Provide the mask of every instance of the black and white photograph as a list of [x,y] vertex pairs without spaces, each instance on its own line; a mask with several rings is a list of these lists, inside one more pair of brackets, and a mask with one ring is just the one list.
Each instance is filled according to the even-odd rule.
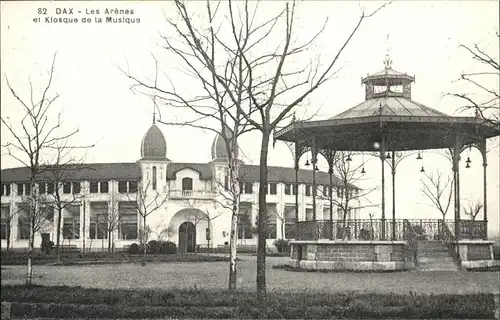
[[1,319],[500,319],[500,2],[492,0],[391,1],[345,0],[172,0],[164,1],[0,1],[0,8],[1,276]]

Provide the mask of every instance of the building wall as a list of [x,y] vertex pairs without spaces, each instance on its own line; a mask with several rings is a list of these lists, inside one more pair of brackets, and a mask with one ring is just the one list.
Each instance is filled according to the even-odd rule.
[[[147,224],[152,232],[149,239],[156,239],[160,237],[178,243],[178,232],[180,224],[185,221],[192,221],[196,226],[196,244],[207,246],[208,242],[206,235],[207,228],[209,229],[211,246],[223,245],[229,242],[229,237],[231,218],[231,210],[220,205],[224,200],[216,190],[223,186],[217,181],[224,181],[224,163],[213,164],[214,180],[202,180],[198,172],[191,168],[186,168],[176,172],[175,180],[166,180],[168,161],[139,161],[143,178],[137,188],[148,186],[147,199],[154,199],[158,191],[158,198],[169,197],[167,201],[147,217]],[[135,194],[127,194],[119,193],[119,180],[109,180],[107,193],[90,193],[90,181],[81,181],[81,199],[76,203],[80,206],[79,239],[64,239],[61,244],[72,245],[90,247],[97,250],[103,247],[107,248],[107,240],[89,239],[92,202],[104,202],[108,204],[108,212],[111,213],[113,206],[120,202],[134,201]],[[270,222],[275,221],[276,225],[276,240],[284,237],[281,226],[284,221],[285,206],[295,206],[295,196],[292,192],[285,194],[286,187],[284,183],[277,183],[277,194],[270,194],[268,186],[267,202],[275,207],[275,212]],[[252,183],[252,193],[241,195],[241,202],[249,204],[251,215],[251,222],[254,226],[258,212],[258,195],[259,183]],[[306,185],[300,185],[298,189],[299,201],[299,220],[306,220],[306,208],[312,208],[312,196],[306,196]],[[11,214],[17,210],[19,205],[23,200],[21,196],[17,195],[16,184],[12,182],[10,195],[1,197],[1,205],[9,205]],[[18,215],[13,215],[11,233],[11,248],[28,248],[28,240],[18,240]],[[50,239],[55,242],[57,229],[57,212],[54,212],[53,222],[49,224],[35,236],[35,247],[39,248],[41,244],[40,232],[46,232],[50,234]],[[328,200],[322,199],[322,186],[318,186],[316,219],[329,219],[329,213],[324,215],[325,209],[329,208]],[[113,230],[112,237],[115,248],[123,248],[137,241],[136,239],[121,239],[119,230]],[[182,179],[187,177],[193,180],[193,194],[178,193],[182,188]],[[151,190],[152,182],[153,167],[157,167],[157,187],[155,191]],[[252,239],[240,239],[239,244],[253,245],[257,243],[255,235]],[[137,229],[142,226],[142,217],[137,214]],[[2,249],[6,248],[6,240],[2,238],[1,243]],[[63,198],[71,199],[73,195],[63,194]],[[275,239],[268,239],[268,245],[273,248],[272,243]],[[63,210],[63,218],[68,215],[68,210]],[[336,214],[336,207],[334,207],[334,218],[338,218]],[[161,234],[164,229],[169,231]]]

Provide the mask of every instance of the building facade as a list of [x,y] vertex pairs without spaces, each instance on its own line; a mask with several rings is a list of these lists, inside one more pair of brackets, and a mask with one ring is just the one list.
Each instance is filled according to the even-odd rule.
[[[193,252],[198,247],[217,247],[229,244],[231,213],[224,191],[228,182],[227,153],[221,136],[216,136],[211,148],[212,161],[205,163],[178,163],[167,158],[167,146],[165,137],[154,122],[143,138],[141,145],[141,159],[134,163],[101,163],[85,164],[66,172],[64,180],[57,183],[45,173],[40,174],[36,192],[45,199],[43,222],[37,230],[35,237],[35,248],[39,248],[44,237],[56,243],[58,211],[50,204],[54,199],[55,185],[59,185],[60,203],[64,206],[61,219],[60,242],[63,246],[84,247],[86,251],[102,251],[111,246],[116,250],[124,250],[133,243],[138,243],[143,229],[143,216],[147,214],[146,223],[150,240],[167,240],[175,242],[181,252]],[[268,215],[268,230],[266,236],[269,248],[273,248],[274,239],[294,239],[296,215],[295,209],[297,192],[299,200],[298,210],[299,220],[313,220],[312,173],[310,169],[299,170],[299,186],[295,187],[294,168],[269,167],[267,193]],[[14,249],[28,249],[29,228],[27,196],[30,192],[29,169],[25,167],[1,169],[1,248],[5,251],[8,237],[10,247]],[[255,230],[258,208],[259,167],[241,162],[239,175],[241,190],[238,229],[238,245],[257,245]],[[329,219],[329,176],[327,172],[316,171],[316,220]],[[333,196],[338,198],[344,190],[335,176]],[[357,219],[359,214],[358,209],[350,209],[347,219]],[[334,206],[333,219],[343,219],[341,209]],[[355,188],[348,192],[356,192]]]

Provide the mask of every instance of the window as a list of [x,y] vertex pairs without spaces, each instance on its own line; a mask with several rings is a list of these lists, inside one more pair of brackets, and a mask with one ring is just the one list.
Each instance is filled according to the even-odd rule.
[[54,194],[54,183],[52,182],[48,182],[47,185],[47,193],[50,194]]
[[157,189],[157,170],[156,166],[153,166],[152,169],[152,189],[155,190]]
[[285,184],[285,195],[290,195],[291,193],[291,185],[289,184]]
[[323,186],[323,195],[325,196],[329,196],[329,190],[330,190],[329,186]]
[[72,183],[73,187],[73,194],[79,194],[81,191],[81,186],[80,182],[74,182]]
[[63,184],[63,193],[66,194],[70,194],[71,192],[71,183],[67,182]]
[[337,197],[339,198],[343,198],[344,196],[344,189],[342,188],[337,188]]
[[288,239],[294,239],[295,237],[295,229],[296,217],[295,206],[285,206],[284,210],[285,224],[285,238]]
[[241,209],[239,214],[238,217],[238,239],[252,239],[253,237],[253,227],[252,225],[250,209],[244,208],[246,209]]
[[10,184],[1,184],[1,196],[9,196],[10,194]]
[[17,184],[17,194],[19,195],[23,195],[24,187],[24,185],[22,184]]
[[89,191],[91,193],[98,193],[98,182],[96,181],[92,181],[90,182]]
[[292,191],[293,195],[297,195],[298,191],[298,186],[297,185],[293,185]]
[[193,183],[192,178],[187,177],[182,179],[182,190],[185,191],[189,191],[193,190]]
[[272,195],[276,195],[277,193],[277,184],[275,183],[270,183],[269,188],[270,186],[270,194]]
[[[119,193],[137,193],[138,188],[138,184],[137,181],[119,181],[118,184],[118,189]],[[107,193],[108,191],[108,183],[107,181],[103,181],[102,183],[101,181],[101,193]],[[103,186],[105,186],[105,190],[104,192]]]
[[129,193],[137,193],[138,188],[138,184],[137,181],[130,181],[128,182],[129,184]]
[[108,181],[101,181],[100,184],[100,193],[108,193],[109,191],[109,186]]
[[240,185],[240,190],[241,194],[252,194],[253,192],[253,183],[251,182],[244,182],[246,183],[241,182]]
[[268,213],[267,213],[266,234],[266,239],[276,239],[277,237],[277,205],[275,204],[267,204]]
[[226,174],[224,177],[224,186],[225,190],[229,190],[229,178]]
[[274,217],[270,217],[268,224],[267,222],[266,233],[266,239],[276,239],[277,237],[277,227],[276,218]]
[[118,187],[119,193],[127,193],[127,181],[119,181],[118,183]]
[[306,208],[306,220],[311,221],[309,220],[313,220],[313,209],[311,208]]
[[253,192],[253,183],[251,182],[248,182],[244,183],[244,193],[247,194],[252,194]]
[[108,223],[108,202],[91,202],[90,207],[90,220],[89,233],[90,239],[107,239]]
[[307,196],[311,196],[311,187],[310,185],[306,185],[305,188],[305,195]]
[[138,223],[137,210],[132,202],[120,202],[119,205],[120,230],[121,239],[138,239]]
[[[330,218],[330,208],[328,207],[324,207],[323,210],[323,219],[325,220]],[[332,218],[333,220],[333,215]]]
[[54,208],[52,207],[42,207],[41,209],[43,216],[45,220],[51,222],[51,224],[54,220]]
[[10,233],[10,206],[8,205],[2,205],[1,207],[1,211],[0,232],[0,238],[3,239],[7,239]]
[[22,240],[29,239],[30,232],[29,229],[29,206],[25,203],[21,203],[23,204],[19,204],[18,221],[18,232],[17,236],[19,240]]
[[80,233],[80,205],[71,205],[66,207],[63,213],[63,239],[79,239]]
[[25,184],[24,187],[25,195],[29,195],[31,192],[31,188],[30,184]]
[[46,194],[46,184],[44,181],[43,183],[39,183],[39,194]]

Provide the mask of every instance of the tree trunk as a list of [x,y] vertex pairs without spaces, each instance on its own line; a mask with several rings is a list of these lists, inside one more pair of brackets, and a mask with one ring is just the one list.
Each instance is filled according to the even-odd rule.
[[85,253],[85,247],[86,231],[86,227],[85,229],[86,223],[86,219],[85,214],[86,208],[85,201],[83,201],[83,217],[82,234],[82,252]]
[[142,264],[145,265],[146,263],[147,244],[146,224],[146,215],[144,215],[143,218],[143,251],[144,249],[143,255],[143,259]]
[[34,235],[33,228],[30,228],[29,250],[28,260],[27,269],[26,285],[30,286],[32,283],[32,265],[34,246]]
[[[211,220],[209,216],[207,216],[208,229],[207,242],[207,255],[210,255],[210,250],[211,232]],[[160,242],[162,242],[161,240]]]
[[[281,248],[281,252],[283,253],[285,252],[284,247],[285,249],[285,224],[284,220],[281,220],[281,229],[282,235]],[[297,194],[298,192],[298,187],[297,189]]]
[[237,139],[234,135],[231,141],[231,157],[229,165],[230,184],[233,194],[233,201],[231,225],[230,236],[230,253],[229,276],[229,280],[228,287],[230,291],[237,289],[237,241],[238,237],[237,230],[238,218],[240,202],[240,186],[238,178],[239,178],[239,170],[236,149],[237,151]]
[[112,242],[111,235],[112,231],[110,230],[108,230],[108,252],[111,252],[111,246]]
[[6,243],[6,250],[8,255],[10,251],[10,236],[11,232],[12,218],[10,217],[7,223],[8,223],[6,232],[7,230],[6,238],[7,236]]
[[257,298],[260,303],[264,303],[266,295],[266,228],[267,214],[266,195],[267,175],[268,171],[267,164],[268,149],[269,145],[270,132],[265,128],[262,133],[261,149],[260,156],[260,173],[259,194],[258,231],[257,263],[257,274],[256,278],[257,286]]
[[30,286],[32,283],[32,264],[34,248],[35,225],[36,207],[36,198],[35,181],[34,176],[31,177],[30,188],[31,204],[29,222],[30,220],[29,229],[30,227],[29,244],[29,250],[27,268],[26,285]]
[[62,262],[61,261],[60,252],[60,247],[61,229],[61,228],[62,209],[58,208],[57,228],[56,235],[56,255],[58,263]]
[[237,286],[237,263],[236,259],[237,255],[237,227],[238,213],[237,209],[238,205],[234,204],[233,209],[231,222],[230,239],[230,249],[229,280],[228,289],[231,291],[236,290]]
[[61,234],[61,230],[62,210],[63,210],[59,192],[60,190],[60,183],[56,181],[54,184],[54,196],[55,196],[58,215],[57,220],[56,242],[56,254],[58,262],[60,263],[60,250]]

